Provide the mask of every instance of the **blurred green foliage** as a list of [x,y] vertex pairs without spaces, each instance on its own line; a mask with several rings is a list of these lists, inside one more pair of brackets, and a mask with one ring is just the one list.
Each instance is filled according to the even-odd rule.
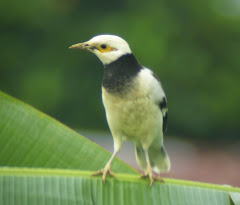
[[103,70],[100,61],[90,53],[68,50],[69,45],[87,40],[95,35],[107,33],[119,35],[128,41],[134,53],[141,63],[155,71],[160,78],[168,98],[169,112],[169,119],[168,134],[208,140],[223,139],[239,139],[240,124],[239,120],[240,90],[240,4],[238,0],[207,1],[177,0],[168,1],[164,0],[147,1],[127,0],[117,1],[55,0],[1,0],[0,5],[1,34],[0,39],[1,46],[0,89],[34,106],[73,127],[83,129],[107,129],[104,112],[101,102],[101,82]]

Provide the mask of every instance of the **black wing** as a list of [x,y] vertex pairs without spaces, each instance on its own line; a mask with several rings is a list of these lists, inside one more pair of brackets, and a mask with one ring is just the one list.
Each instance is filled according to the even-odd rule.
[[167,102],[165,97],[163,97],[159,105],[160,108],[163,116],[163,132],[164,134],[167,130],[167,126],[168,112]]

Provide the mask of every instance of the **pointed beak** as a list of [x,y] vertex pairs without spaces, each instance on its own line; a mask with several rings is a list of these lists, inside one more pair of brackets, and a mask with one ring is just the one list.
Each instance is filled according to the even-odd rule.
[[87,50],[91,52],[95,52],[94,51],[99,49],[94,45],[96,44],[93,44],[87,41],[88,42],[73,44],[75,45],[70,46],[69,49],[76,49]]
[[86,50],[91,46],[86,42],[82,43],[75,44],[69,47],[69,49],[79,49]]

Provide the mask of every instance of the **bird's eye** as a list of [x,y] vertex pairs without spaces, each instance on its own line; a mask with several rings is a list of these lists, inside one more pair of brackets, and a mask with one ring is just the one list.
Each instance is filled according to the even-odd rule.
[[107,47],[107,45],[106,44],[102,44],[101,47],[102,49],[106,49]]

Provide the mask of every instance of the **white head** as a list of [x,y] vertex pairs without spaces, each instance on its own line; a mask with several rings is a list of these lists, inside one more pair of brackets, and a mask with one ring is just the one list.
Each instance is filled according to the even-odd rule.
[[112,35],[99,35],[94,37],[88,41],[83,43],[79,43],[71,46],[70,49],[80,49],[87,50],[94,53],[101,61],[104,64],[108,64],[116,60],[122,56],[126,54],[128,54],[132,53],[128,44],[126,41],[118,36]]

